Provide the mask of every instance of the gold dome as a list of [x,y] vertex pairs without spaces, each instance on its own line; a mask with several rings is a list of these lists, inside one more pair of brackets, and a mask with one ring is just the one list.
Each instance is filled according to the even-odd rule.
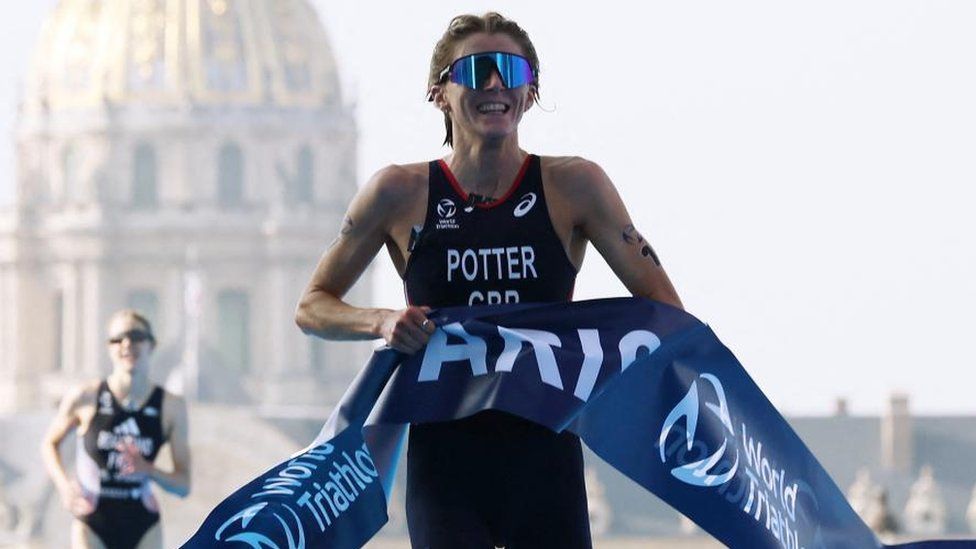
[[46,22],[32,64],[24,102],[26,109],[69,109],[101,106],[107,104],[196,105],[291,106],[314,107],[341,102],[334,56],[314,9],[304,0],[61,0]]

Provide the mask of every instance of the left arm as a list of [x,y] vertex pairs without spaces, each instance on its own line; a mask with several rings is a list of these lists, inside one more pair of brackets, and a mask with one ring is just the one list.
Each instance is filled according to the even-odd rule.
[[683,309],[682,304],[656,253],[650,244],[634,226],[623,202],[606,173],[595,163],[581,159],[574,159],[571,177],[575,195],[579,197],[576,203],[584,205],[578,213],[576,223],[583,236],[591,242],[621,281],[633,295],[653,299]]
[[166,491],[181,497],[186,497],[190,490],[190,454],[188,440],[188,423],[186,403],[183,398],[167,393],[164,408],[164,426],[171,449],[173,465],[173,471],[164,471],[144,459],[136,446],[129,444],[121,448],[126,464],[122,469],[123,474],[146,475]]

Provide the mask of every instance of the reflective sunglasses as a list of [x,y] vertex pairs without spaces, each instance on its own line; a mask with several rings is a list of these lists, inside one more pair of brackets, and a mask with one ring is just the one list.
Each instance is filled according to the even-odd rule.
[[536,73],[528,59],[519,55],[502,52],[483,52],[462,57],[456,60],[440,72],[437,82],[443,82],[447,76],[451,82],[476,90],[483,88],[493,73],[498,73],[506,89],[515,88],[532,83],[536,80]]
[[133,329],[111,337],[107,340],[109,344],[120,344],[124,339],[128,338],[131,343],[140,343],[147,340],[151,341],[155,339],[152,334],[143,330]]

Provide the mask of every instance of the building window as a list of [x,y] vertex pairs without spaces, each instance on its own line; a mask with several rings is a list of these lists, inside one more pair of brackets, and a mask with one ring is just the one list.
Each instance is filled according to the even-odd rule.
[[226,365],[230,368],[245,372],[250,369],[249,302],[247,293],[240,290],[224,290],[218,293],[218,349]]
[[240,147],[233,143],[227,143],[220,148],[218,163],[218,202],[221,207],[237,207],[243,203],[244,193],[244,176],[243,157]]
[[135,310],[145,317],[150,323],[155,331],[158,333],[159,303],[158,297],[155,291],[146,289],[137,289],[129,292],[126,301],[127,307]]
[[151,208],[157,206],[157,165],[155,151],[149,144],[140,144],[135,150],[133,161],[132,194],[132,205],[141,208]]

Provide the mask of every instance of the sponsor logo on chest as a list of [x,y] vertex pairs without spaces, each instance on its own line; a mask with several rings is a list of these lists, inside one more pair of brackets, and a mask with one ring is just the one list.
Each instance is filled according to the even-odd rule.
[[436,211],[438,218],[435,226],[436,230],[454,230],[460,228],[457,217],[457,206],[453,200],[449,198],[444,198],[439,201],[436,207]]
[[114,415],[114,410],[112,404],[112,398],[108,391],[102,391],[99,395],[98,400],[99,406],[98,410],[98,414],[105,415]]
[[513,211],[513,217],[520,218],[527,214],[534,206],[537,200],[537,196],[534,192],[530,192],[523,195]]

